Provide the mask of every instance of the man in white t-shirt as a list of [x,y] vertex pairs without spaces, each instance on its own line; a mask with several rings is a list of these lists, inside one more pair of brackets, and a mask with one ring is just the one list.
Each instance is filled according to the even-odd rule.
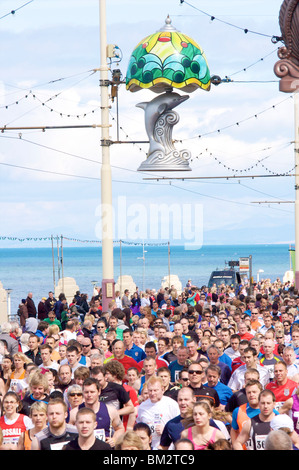
[[52,347],[48,344],[44,344],[40,346],[40,350],[41,356],[43,362],[39,366],[40,368],[49,369],[55,369],[57,372],[60,366],[57,362],[52,360],[51,356],[52,352]]
[[171,419],[179,415],[180,412],[179,407],[177,402],[171,398],[163,395],[163,387],[161,378],[154,376],[152,376],[147,382],[149,398],[140,404],[138,411],[137,423],[145,423],[150,427],[152,434],[152,445],[153,449],[157,449],[159,445],[161,437],[165,424]]
[[74,322],[70,320],[68,321],[67,322],[65,328],[61,333],[60,331],[60,336],[68,343],[69,341],[73,339],[76,340],[77,338],[76,326]]
[[258,359],[257,352],[253,347],[249,347],[244,350],[243,359],[245,364],[238,367],[233,373],[227,385],[235,392],[242,389],[245,383],[245,374],[246,370],[251,369],[256,369],[259,373],[260,378],[259,379],[260,383],[265,387],[269,383],[270,379],[269,373],[267,369],[259,364]]

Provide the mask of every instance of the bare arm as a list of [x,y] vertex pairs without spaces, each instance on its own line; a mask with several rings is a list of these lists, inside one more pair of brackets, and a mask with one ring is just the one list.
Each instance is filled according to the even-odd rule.
[[69,424],[75,425],[76,420],[76,416],[79,408],[77,407],[73,408],[70,412],[69,420]]
[[243,446],[248,440],[250,436],[251,420],[249,420],[245,422],[239,435],[233,444],[233,450],[244,450],[243,447]]
[[283,403],[279,410],[278,410],[280,414],[288,414],[291,409],[292,409],[293,403],[293,398],[291,397]]
[[106,442],[112,446],[110,447],[115,447],[115,444],[119,438],[123,435],[125,431],[124,426],[120,418],[118,411],[114,408],[108,405],[109,406],[107,406],[111,421],[112,427],[114,431],[113,437],[107,438],[106,437]]
[[127,403],[123,404],[123,408],[119,409],[118,412],[119,416],[128,415],[132,413],[134,413],[134,406],[131,400],[131,398]]
[[134,412],[129,415],[127,425],[127,430],[133,430],[133,428],[135,424],[137,416],[137,409],[138,408],[134,407]]
[[33,437],[31,446],[31,450],[40,450],[39,443],[37,439],[35,438],[37,437]]
[[239,434],[238,431],[237,431],[231,427],[230,435],[231,437],[231,441],[233,445],[236,440]]

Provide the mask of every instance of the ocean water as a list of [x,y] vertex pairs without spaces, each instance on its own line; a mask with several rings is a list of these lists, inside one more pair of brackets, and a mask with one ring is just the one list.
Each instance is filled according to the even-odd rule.
[[[255,280],[258,269],[263,269],[264,273],[260,274],[260,278],[270,278],[273,282],[278,276],[281,280],[285,272],[290,269],[289,245],[223,245],[211,246],[207,245],[198,250],[185,250],[183,246],[170,246],[170,273],[178,276],[184,287],[188,279],[192,279],[193,284],[201,286],[207,284],[212,270],[224,268],[226,262],[252,255],[252,272]],[[49,290],[54,290],[53,275],[53,260],[51,247],[29,248],[0,248],[0,281],[5,289],[12,288],[11,299],[12,314],[16,311],[21,299],[26,297],[28,292],[33,292],[33,298],[36,304],[40,301],[41,297],[48,295]],[[134,246],[122,245],[121,256],[119,246],[114,246],[114,278],[116,283],[121,271],[125,275],[130,275],[141,291],[143,287],[159,289],[162,278],[168,275],[168,246],[145,246],[144,262],[141,258],[143,254],[143,246]],[[79,287],[80,291],[92,295],[93,287],[91,281],[97,281],[100,286],[102,275],[101,246],[85,246],[63,247],[63,271],[65,277],[73,277]],[[58,279],[58,256],[55,248],[54,259],[56,284]]]

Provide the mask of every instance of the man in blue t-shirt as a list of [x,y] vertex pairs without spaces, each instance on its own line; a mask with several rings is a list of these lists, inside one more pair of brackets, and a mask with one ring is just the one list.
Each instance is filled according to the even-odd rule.
[[205,385],[216,390],[218,394],[221,405],[225,406],[230,398],[233,394],[233,392],[231,388],[224,384],[220,382],[221,370],[218,366],[210,364],[206,369],[205,372],[207,380],[207,383],[203,384]]
[[145,359],[146,355],[142,348],[141,348],[137,346],[133,343],[133,332],[129,329],[125,329],[123,332],[123,342],[125,346],[125,355],[129,356],[135,360],[137,362],[139,362]]
[[171,382],[174,383],[176,382],[178,377],[178,373],[185,367],[186,367],[186,363],[188,358],[188,351],[187,347],[183,346],[180,346],[177,352],[177,359],[171,362],[168,367],[171,373]]

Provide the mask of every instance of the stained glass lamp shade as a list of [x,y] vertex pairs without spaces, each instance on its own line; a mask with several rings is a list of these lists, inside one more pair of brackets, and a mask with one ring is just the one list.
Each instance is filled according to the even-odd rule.
[[167,17],[164,27],[159,31],[144,38],[136,47],[131,55],[128,66],[126,77],[126,86],[127,90],[134,92],[144,89],[149,89],[157,93],[161,93],[170,88],[176,88],[188,93],[192,92],[199,88],[209,91],[210,87],[210,73],[206,58],[201,48],[194,40],[178,31],[171,24],[171,19]]

